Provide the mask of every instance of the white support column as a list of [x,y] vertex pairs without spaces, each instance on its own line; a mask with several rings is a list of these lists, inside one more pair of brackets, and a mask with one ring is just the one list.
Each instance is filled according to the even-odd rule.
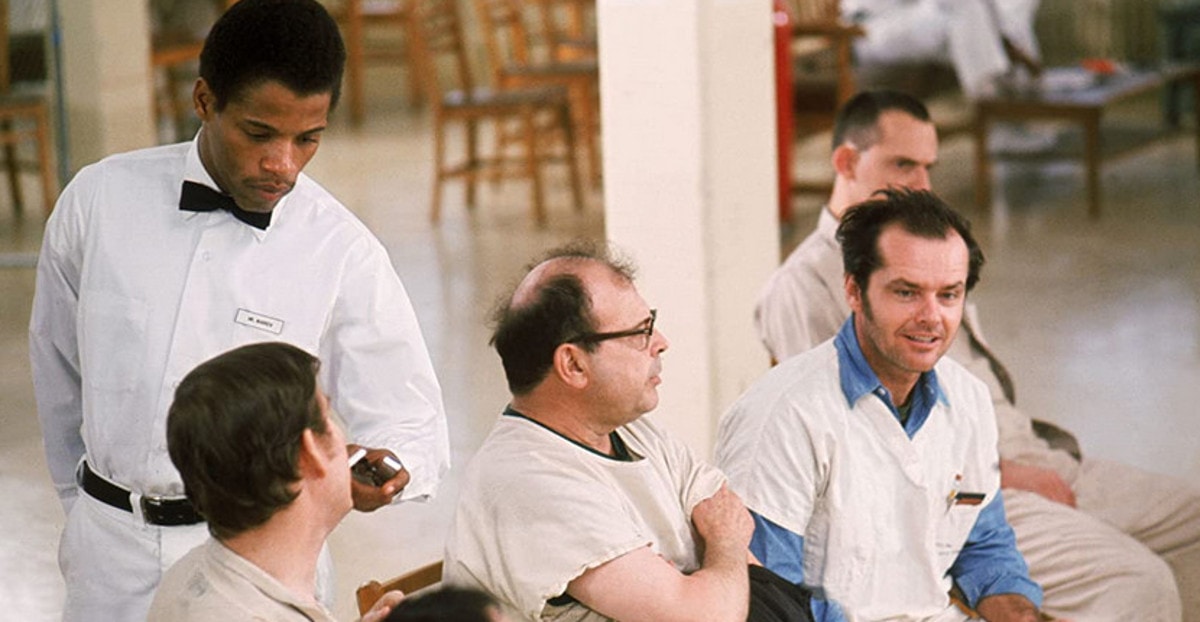
[[153,145],[155,138],[152,110],[152,82],[149,64],[149,31],[148,2],[144,0],[69,0],[59,4],[59,13],[62,30],[61,52],[72,172],[107,155]]
[[607,235],[619,248],[632,254],[639,267],[639,289],[650,304],[659,308],[660,325],[672,345],[665,355],[660,405],[653,417],[703,455],[711,455],[717,422],[724,409],[769,366],[768,356],[755,335],[751,318],[757,292],[779,260],[771,0],[598,0],[599,41]]

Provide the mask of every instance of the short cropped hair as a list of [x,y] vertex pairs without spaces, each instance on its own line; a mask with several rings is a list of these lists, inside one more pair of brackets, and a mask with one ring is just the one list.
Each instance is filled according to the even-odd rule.
[[861,150],[866,150],[877,144],[879,137],[878,120],[883,113],[891,111],[903,112],[916,119],[927,123],[932,122],[931,116],[925,105],[918,99],[906,93],[890,90],[860,91],[842,106],[837,115],[832,135],[832,149],[836,149],[843,144],[848,142]]
[[490,622],[491,618],[489,610],[498,608],[497,601],[489,594],[478,589],[453,586],[445,586],[435,590],[415,595],[402,601],[389,613],[383,622]]
[[893,223],[899,224],[910,234],[930,239],[945,239],[951,229],[958,233],[966,244],[969,255],[969,267],[966,288],[970,292],[978,281],[985,259],[981,249],[972,235],[970,222],[931,192],[922,190],[888,189],[878,191],[868,200],[851,207],[843,216],[837,231],[837,239],[842,248],[844,272],[852,276],[861,290],[866,291],[870,275],[883,266],[878,247],[878,240],[883,230]]
[[[492,314],[493,334],[489,342],[500,356],[512,395],[523,395],[534,389],[547,375],[553,363],[554,353],[558,346],[574,338],[594,331],[596,326],[591,310],[591,299],[581,279],[571,271],[548,278],[539,286],[531,299],[518,306],[514,304],[512,295],[503,298]],[[581,262],[599,262],[624,281],[633,282],[634,269],[630,263],[617,257],[607,245],[591,242],[575,242],[552,250],[527,267],[526,274],[541,263],[554,259],[571,259]],[[582,342],[579,346],[590,352],[597,347],[594,343]]]
[[221,16],[209,32],[200,56],[199,73],[216,97],[215,108],[220,112],[230,102],[243,95],[246,90],[269,81],[277,81],[296,94],[303,96],[331,93],[331,110],[339,99],[346,52],[337,24],[317,0],[239,0]]
[[187,496],[208,523],[209,531],[219,539],[227,539],[265,523],[278,511],[291,503],[299,493],[292,487],[299,479],[298,464],[302,435],[307,428],[323,436],[328,430],[316,396],[319,360],[299,348],[277,341],[243,346],[214,357],[191,371],[178,386],[167,418],[168,453],[181,476]]

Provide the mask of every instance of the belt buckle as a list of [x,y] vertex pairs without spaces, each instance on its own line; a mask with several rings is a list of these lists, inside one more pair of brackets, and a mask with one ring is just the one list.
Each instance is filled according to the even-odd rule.
[[199,522],[199,517],[186,498],[177,499],[155,496],[143,496],[140,500],[140,504],[145,520],[152,524],[166,526],[190,525]]

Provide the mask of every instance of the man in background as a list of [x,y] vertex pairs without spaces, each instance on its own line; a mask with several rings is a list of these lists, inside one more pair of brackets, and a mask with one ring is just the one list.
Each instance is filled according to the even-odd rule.
[[[1078,620],[1180,620],[1180,597],[1185,621],[1200,622],[1200,494],[1193,485],[1116,462],[1088,457],[1052,445],[1035,431],[1035,420],[1016,406],[1012,378],[983,337],[976,308],[970,302],[965,307],[962,332],[947,354],[988,385],[998,422],[1001,478],[1008,517],[1033,578],[1045,591],[1044,609],[1053,615]],[[929,189],[930,171],[938,159],[938,137],[927,110],[919,101],[900,92],[876,91],[857,94],[840,111],[833,135],[834,188],[814,230],[789,256],[763,287],[754,318],[760,336],[774,360],[783,361],[833,337],[852,312],[844,297],[842,254],[834,233],[846,209],[886,187]]]

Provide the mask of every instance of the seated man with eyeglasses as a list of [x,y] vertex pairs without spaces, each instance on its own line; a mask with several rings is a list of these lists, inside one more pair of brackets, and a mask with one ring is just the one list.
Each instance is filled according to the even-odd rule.
[[[753,519],[717,469],[695,458],[684,444],[672,438],[643,416],[657,406],[662,356],[669,342],[655,327],[656,315],[634,288],[631,270],[599,248],[574,246],[552,251],[546,260],[535,265],[496,314],[492,343],[501,357],[513,398],[467,468],[446,550],[445,581],[486,590],[527,619],[654,621],[683,620],[730,621],[778,619],[808,620],[808,594],[760,566],[749,566]],[[777,617],[759,604],[767,601],[787,612]]]

